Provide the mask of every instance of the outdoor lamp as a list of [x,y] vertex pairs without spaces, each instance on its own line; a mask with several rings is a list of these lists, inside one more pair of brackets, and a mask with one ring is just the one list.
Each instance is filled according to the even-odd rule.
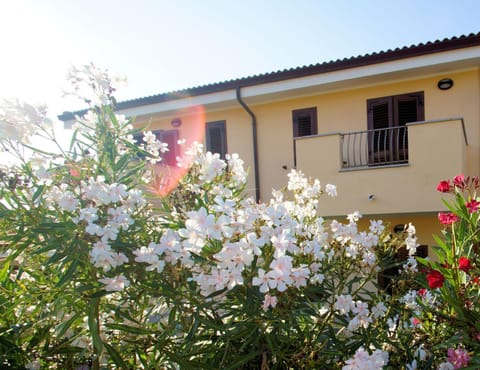
[[450,89],[453,85],[453,80],[449,78],[445,78],[438,81],[437,85],[440,90],[446,90]]

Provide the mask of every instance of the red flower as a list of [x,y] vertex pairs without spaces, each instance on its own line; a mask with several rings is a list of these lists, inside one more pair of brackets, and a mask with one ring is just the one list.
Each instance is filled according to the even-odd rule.
[[455,214],[451,213],[439,213],[438,216],[439,221],[444,225],[450,225],[453,223],[458,221],[460,219]]
[[427,289],[422,288],[418,290],[419,295],[422,297],[424,297],[427,291],[425,290]]
[[459,258],[459,270],[466,272],[467,272],[474,267],[471,265],[471,261],[466,257],[463,256]]
[[450,180],[446,181],[441,181],[437,186],[437,190],[440,192],[444,193],[448,193],[450,190]]
[[477,202],[476,200],[472,200],[466,203],[467,210],[468,208],[469,213],[473,213],[477,211],[480,207],[480,202]]
[[458,174],[460,175],[455,176],[453,180],[453,182],[454,186],[460,188],[460,189],[464,189],[466,186],[465,176],[462,174]]
[[426,277],[427,279],[428,285],[431,289],[440,288],[443,286],[444,281],[444,277],[439,271],[433,270],[428,273]]

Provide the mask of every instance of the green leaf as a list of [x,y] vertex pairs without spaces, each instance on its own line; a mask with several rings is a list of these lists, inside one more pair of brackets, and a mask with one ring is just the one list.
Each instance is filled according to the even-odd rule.
[[254,359],[257,357],[261,356],[262,352],[260,351],[251,351],[241,356],[240,359],[233,363],[229,365],[229,367],[225,369],[232,369],[232,370],[241,368],[241,365],[245,364]]
[[216,367],[211,367],[204,363],[187,359],[175,353],[166,351],[166,354],[172,361],[176,363],[182,368],[189,369],[193,369],[195,368],[207,370],[209,369],[214,370],[218,370],[218,368]]
[[123,360],[121,356],[117,350],[112,346],[107,343],[103,343],[103,344],[111,358],[120,369],[128,369],[129,367]]
[[39,185],[37,189],[33,195],[32,198],[32,202],[35,202],[37,199],[42,193],[45,187],[44,185]]
[[60,279],[56,285],[57,288],[60,287],[71,280],[77,269],[79,265],[79,260],[77,259],[75,259],[70,265],[67,270],[66,272]]
[[77,313],[68,320],[60,324],[57,329],[58,330],[57,337],[62,338],[63,336],[66,332],[71,326],[79,317],[79,314]]
[[71,137],[69,148],[69,152],[72,152],[74,146],[76,142],[77,137],[79,130],[77,129],[75,129]]
[[8,278],[10,270],[10,261],[11,260],[7,259],[3,262],[3,265],[0,271],[0,282],[2,282],[2,283]]
[[112,329],[133,334],[142,335],[148,335],[152,334],[151,331],[140,327],[136,327],[123,324],[110,323],[106,323],[105,326]]
[[48,152],[35,147],[29,145],[24,143],[22,143],[22,145],[31,150],[35,152],[43,154],[49,156],[53,156],[57,155],[56,153]]
[[98,314],[99,316],[98,308],[99,302],[99,298],[92,298],[89,305],[88,316],[88,324],[93,344],[96,349],[98,354],[101,354],[103,349],[103,343],[100,336],[99,329]]
[[29,342],[29,348],[33,348],[39,344],[43,339],[49,335],[50,326],[45,326],[43,327],[37,327],[35,333],[32,338]]

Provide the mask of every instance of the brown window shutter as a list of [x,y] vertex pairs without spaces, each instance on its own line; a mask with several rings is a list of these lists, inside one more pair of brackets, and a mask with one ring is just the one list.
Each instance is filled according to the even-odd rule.
[[317,117],[317,110],[317,107],[307,108],[292,111],[293,131],[293,137],[300,137],[314,135],[318,134]]
[[394,98],[394,103],[395,119],[394,126],[403,126],[408,123],[424,120],[423,92],[409,94],[396,96]]
[[368,130],[387,128],[392,125],[393,117],[393,111],[392,100],[389,96],[385,98],[373,99],[367,101],[368,119]]

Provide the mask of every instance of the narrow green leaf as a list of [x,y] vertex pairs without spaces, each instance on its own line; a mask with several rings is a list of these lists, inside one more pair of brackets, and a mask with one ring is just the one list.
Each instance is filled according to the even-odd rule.
[[42,193],[45,187],[44,185],[39,185],[32,198],[32,202],[35,202]]
[[210,369],[213,370],[219,370],[215,367],[211,367],[204,363],[187,359],[175,353],[171,352],[166,352],[166,354],[171,360],[177,364],[182,368],[188,369],[192,369],[196,368],[206,370]]
[[79,263],[78,259],[76,259],[71,263],[66,272],[60,279],[56,285],[56,287],[60,287],[71,280],[71,279],[75,273],[79,265]]
[[98,314],[99,314],[98,310],[99,298],[92,298],[89,305],[88,318],[88,324],[93,343],[94,346],[99,354],[101,354],[103,349],[103,343],[101,339],[99,331]]
[[22,145],[31,150],[35,152],[41,153],[45,155],[51,156],[55,156],[56,154],[57,153],[48,152],[40,149],[36,147],[34,147],[24,143],[22,143]]
[[108,353],[117,366],[121,369],[128,369],[129,367],[123,360],[121,356],[117,350],[114,347],[107,343],[103,343]]
[[7,259],[3,262],[3,265],[1,269],[0,270],[0,282],[2,282],[2,283],[8,278],[10,270],[10,261],[11,260]]
[[225,369],[232,369],[232,370],[241,368],[241,365],[243,365],[247,363],[257,357],[261,356],[262,352],[260,351],[252,351],[248,353],[245,353],[247,354],[241,356],[240,359],[233,363],[229,365],[229,367]]
[[136,327],[123,324],[109,323],[104,325],[107,327],[116,330],[133,334],[142,335],[148,335],[152,332],[148,330],[140,327]]
[[68,320],[60,324],[57,329],[58,330],[57,335],[58,338],[62,338],[63,336],[66,332],[71,326],[79,317],[79,314],[77,313]]

